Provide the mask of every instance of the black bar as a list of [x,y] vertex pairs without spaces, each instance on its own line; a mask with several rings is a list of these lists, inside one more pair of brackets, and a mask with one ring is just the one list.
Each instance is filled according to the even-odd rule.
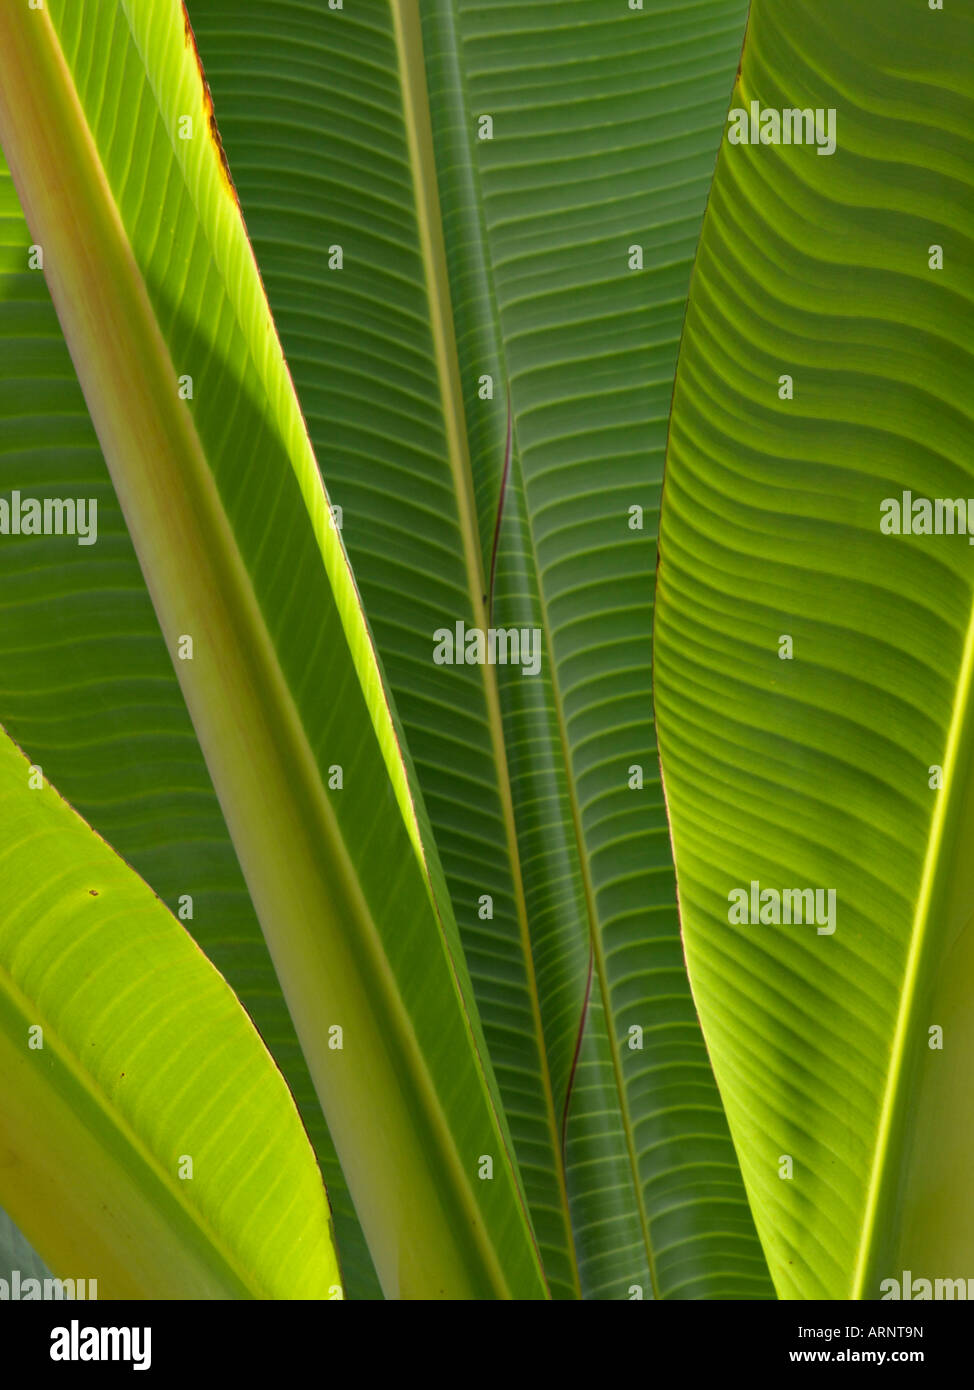
[[[745,1375],[755,1367],[785,1376],[794,1370],[830,1374],[837,1368],[902,1373],[946,1372],[964,1358],[973,1322],[964,1303],[951,1302],[829,1302],[644,1302],[642,1310],[608,1304],[452,1304],[133,1302],[62,1302],[0,1303],[0,1328],[5,1364],[17,1366],[22,1382],[43,1371],[42,1385],[92,1374],[166,1378],[172,1383],[187,1370],[246,1373],[248,1382],[265,1373],[287,1381],[365,1374],[371,1381],[385,1363],[398,1375],[409,1370],[450,1382],[482,1379],[486,1372],[514,1378],[541,1368],[585,1374],[579,1356],[611,1381],[613,1371],[653,1379],[709,1370]],[[105,1353],[129,1351],[130,1360],[53,1360],[52,1351],[103,1351],[101,1328],[119,1329],[104,1339]]]

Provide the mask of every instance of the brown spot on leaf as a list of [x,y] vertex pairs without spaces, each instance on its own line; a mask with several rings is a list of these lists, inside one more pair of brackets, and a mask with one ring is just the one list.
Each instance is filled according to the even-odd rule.
[[226,184],[233,198],[238,210],[242,213],[239,199],[226,156],[213,110],[209,87],[205,84],[205,95],[208,106],[208,121],[210,133],[219,156]]
[[89,890],[89,894],[92,896],[98,896],[98,890],[91,889],[93,890]]
[[225,183],[242,217],[242,210],[221,139],[215,115],[210,87],[206,79],[195,36],[184,0],[183,8],[186,43],[191,45],[196,61],[203,89],[203,101],[207,127],[220,159]]

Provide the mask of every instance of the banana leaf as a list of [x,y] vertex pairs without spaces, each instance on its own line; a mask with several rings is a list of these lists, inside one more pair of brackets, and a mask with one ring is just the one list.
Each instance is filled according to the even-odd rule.
[[967,1277],[974,1227],[969,1171],[974,1137],[967,1091],[972,1059],[971,659],[972,557],[969,534],[936,523],[936,501],[971,495],[974,18],[960,5],[942,9],[893,0],[879,12],[866,0],[753,0],[743,61],[696,263],[674,398],[663,505],[655,641],[657,714],[690,976],[762,1242],[781,1298],[899,1298],[905,1270],[924,1279]]
[[[0,135],[97,434],[175,668],[387,1296],[547,1296],[478,1020],[439,863],[338,531],[334,526],[211,118],[212,110],[184,10],[169,0],[115,6],[93,2],[2,13]],[[96,563],[86,567],[91,615],[98,612],[101,581]],[[115,724],[131,728],[141,712],[114,706]],[[113,658],[125,669],[129,644],[117,643]]]

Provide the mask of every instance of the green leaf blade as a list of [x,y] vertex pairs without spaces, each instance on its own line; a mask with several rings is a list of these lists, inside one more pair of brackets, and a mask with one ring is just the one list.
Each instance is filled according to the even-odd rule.
[[35,773],[5,734],[0,736],[0,818],[6,830],[0,861],[0,1049],[3,1055],[2,1196],[6,1209],[60,1276],[96,1280],[102,1298],[341,1298],[328,1206],[316,1164],[285,1085],[231,991],[150,891]]
[[[970,492],[969,354],[954,326],[970,320],[974,291],[966,251],[974,194],[968,160],[974,109],[970,17],[899,3],[887,8],[880,37],[865,5],[754,3],[734,107],[834,109],[837,116],[837,152],[820,158],[813,146],[724,146],[696,267],[672,418],[662,530],[657,637],[657,704],[691,978],[766,1252],[783,1298],[879,1298],[885,1278],[949,1275],[970,1250],[970,1197],[958,1177],[971,1141],[959,1080],[972,1044],[959,999],[970,980],[969,875],[960,846],[970,834],[970,553],[963,539],[890,536],[879,529],[884,498],[963,496]],[[728,894],[756,882],[761,890],[812,887],[836,892],[835,926],[731,922]],[[928,1030],[948,1018],[954,1026],[943,1053],[931,1047]],[[950,244],[943,271],[932,270],[930,247]],[[782,635],[794,640],[794,660],[778,659]],[[794,377],[793,400],[778,394],[782,374]],[[944,766],[944,790],[930,785],[933,766]]]

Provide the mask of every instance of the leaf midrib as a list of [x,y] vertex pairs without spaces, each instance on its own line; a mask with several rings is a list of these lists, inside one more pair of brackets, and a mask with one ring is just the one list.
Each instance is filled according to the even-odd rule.
[[[560,688],[551,638],[547,605],[542,585],[539,581],[538,592],[542,613],[542,628],[549,668],[552,672],[551,687],[573,826],[583,884],[593,956],[600,986],[607,1024],[605,1031],[612,1061],[614,1081],[618,1097],[633,1185],[654,1299],[659,1299],[660,1293],[635,1144],[632,1119],[613,1022],[612,1004],[589,855],[583,827]],[[525,529],[529,538],[535,572],[540,576],[539,563],[532,526],[528,524]],[[566,1098],[566,1118],[570,1098],[569,1094]],[[516,416],[512,427],[516,437]]]
[[[469,598],[476,625],[485,631],[491,623],[483,597],[486,580],[480,547],[476,509],[445,250],[442,241],[442,227],[420,21],[417,0],[391,0],[399,58],[405,123],[411,156],[418,227],[431,314],[431,326],[451,473],[453,478]],[[545,1104],[546,1119],[575,1291],[581,1299],[580,1276],[546,1045],[530,934],[499,695],[495,673],[488,663],[480,663],[492,752],[495,765],[524,964]]]
[[944,785],[938,796],[932,820],[911,933],[911,939],[872,1162],[863,1221],[850,1297],[855,1300],[863,1300],[885,1197],[891,1178],[890,1167],[894,1136],[902,1131],[901,1116],[910,1088],[904,1084],[910,1045],[915,1034],[917,1010],[925,971],[929,968],[928,944],[938,879],[942,871],[941,854],[948,817],[957,799],[963,797],[965,784],[959,770],[965,735],[969,737],[974,687],[974,605],[971,607],[943,764]]

